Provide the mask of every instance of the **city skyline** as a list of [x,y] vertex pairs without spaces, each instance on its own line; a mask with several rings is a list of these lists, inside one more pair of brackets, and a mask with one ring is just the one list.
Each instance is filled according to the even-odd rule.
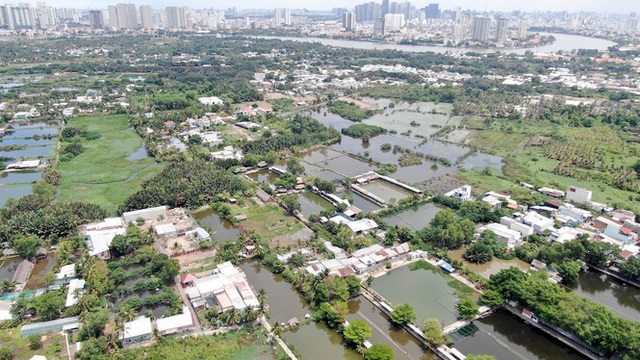
[[[449,0],[433,1],[426,0],[410,2],[417,7],[422,9],[431,3],[439,4],[441,10],[447,10],[459,6],[465,9],[480,11],[512,11],[516,10],[527,11],[568,11],[572,12],[589,11],[624,14],[632,12],[640,12],[640,3],[636,0],[621,0],[613,2],[601,0],[582,0],[578,6],[574,0],[540,0],[536,2],[522,3],[516,3],[506,0]],[[289,8],[298,9],[305,8],[311,10],[329,10],[333,8],[350,8],[367,1],[361,0],[353,0],[345,1],[331,0],[306,4],[300,7],[300,2],[292,0],[274,0],[270,1],[258,0],[245,0],[239,7],[236,1],[225,0],[219,1],[214,4],[210,2],[197,0],[189,3],[189,8],[194,9],[210,8],[223,9],[234,7],[241,9],[250,9]],[[151,1],[116,1],[108,2],[93,0],[49,0],[43,2],[50,6],[83,9],[106,9],[108,5],[114,5],[118,3],[132,3],[137,6],[148,5],[155,9],[163,9],[169,6],[179,6],[179,4],[171,0]],[[11,3],[28,3],[34,6],[41,1],[4,1],[0,4]]]

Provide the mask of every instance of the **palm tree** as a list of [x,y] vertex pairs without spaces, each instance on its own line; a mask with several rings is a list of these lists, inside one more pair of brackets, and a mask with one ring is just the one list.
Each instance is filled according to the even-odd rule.
[[234,307],[226,312],[227,324],[230,325],[239,324],[242,320],[242,314]]
[[15,289],[16,283],[16,282],[6,279],[7,280],[3,280],[0,286],[1,290],[2,293],[6,293],[11,292]]
[[259,301],[259,308],[260,314],[264,314],[267,312],[266,303],[266,292],[262,287],[258,292],[257,300]]
[[274,336],[278,336],[279,337],[283,335],[285,330],[281,323],[280,322],[276,322],[272,329],[272,332]]
[[137,317],[138,313],[136,310],[130,307],[126,306],[122,307],[121,307],[119,311],[120,315],[124,321],[125,322],[129,322],[133,320]]

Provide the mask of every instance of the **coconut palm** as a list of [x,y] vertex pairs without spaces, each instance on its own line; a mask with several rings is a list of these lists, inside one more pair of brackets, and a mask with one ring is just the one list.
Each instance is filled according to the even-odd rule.
[[279,337],[283,335],[285,331],[285,329],[280,322],[275,322],[277,323],[273,326],[272,331],[273,335]]
[[133,320],[137,317],[138,313],[135,309],[132,308],[127,306],[120,307],[119,314],[124,321],[125,322],[129,322]]
[[3,280],[0,286],[1,292],[4,293],[12,292],[15,288],[16,284],[16,282],[6,279],[7,280]]
[[235,308],[229,309],[226,313],[227,324],[230,325],[239,324],[242,320],[242,314]]

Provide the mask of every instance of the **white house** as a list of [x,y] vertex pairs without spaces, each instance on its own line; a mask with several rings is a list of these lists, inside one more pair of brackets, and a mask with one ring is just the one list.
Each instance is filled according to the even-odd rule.
[[70,307],[78,302],[80,295],[76,292],[79,292],[83,290],[85,286],[85,280],[79,279],[74,279],[70,281],[66,297],[65,307]]
[[522,238],[521,234],[517,231],[509,229],[507,226],[500,224],[495,223],[491,223],[480,229],[485,230],[491,230],[496,235],[496,239],[498,242],[505,243],[511,249],[520,244]]
[[127,345],[151,339],[152,333],[151,319],[144,317],[140,317],[130,322],[126,322],[123,327],[123,331],[120,333],[119,338],[123,345]]
[[164,239],[169,239],[177,237],[177,230],[173,223],[167,223],[166,224],[154,225],[153,227],[157,235]]
[[109,248],[114,237],[118,235],[123,235],[127,231],[123,228],[119,228],[117,229],[102,230],[92,231],[87,231],[85,235],[88,249],[91,256],[94,256],[104,260],[110,259],[110,252]]
[[465,185],[461,187],[453,190],[445,194],[446,195],[443,196],[456,198],[463,201],[468,201],[472,199],[472,189],[470,185]]
[[591,202],[592,195],[592,191],[583,188],[579,188],[571,185],[566,193],[566,200],[579,204],[587,204]]
[[197,100],[201,103],[201,104],[206,106],[217,105],[221,105],[225,102],[218,97],[214,96],[211,97],[202,97]]
[[554,221],[551,219],[539,214],[534,211],[530,211],[522,218],[522,222],[526,225],[531,226],[536,234],[540,234],[546,230],[552,229],[554,225]]
[[134,222],[139,218],[146,220],[156,220],[161,217],[166,219],[168,207],[164,206],[157,207],[144,209],[128,212],[123,213],[123,218],[126,224]]
[[527,225],[517,220],[518,219],[514,219],[507,217],[501,217],[500,224],[507,226],[510,230],[518,231],[521,235],[523,237],[529,236],[533,234],[534,230],[532,226]]
[[187,331],[194,326],[193,319],[188,307],[184,306],[182,310],[182,313],[174,316],[158,319],[156,323],[157,330],[163,335],[173,334],[186,331]]
[[71,280],[76,278],[75,264],[68,264],[70,265],[65,265],[60,267],[60,269],[58,273],[56,273],[56,282],[59,284],[66,284],[70,282]]
[[559,213],[572,219],[578,224],[582,224],[594,216],[589,211],[578,208],[570,204],[566,204],[559,207]]

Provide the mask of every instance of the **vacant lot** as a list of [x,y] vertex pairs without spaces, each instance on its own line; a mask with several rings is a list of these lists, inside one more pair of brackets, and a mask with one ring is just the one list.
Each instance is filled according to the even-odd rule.
[[141,148],[143,141],[129,126],[125,116],[97,116],[78,118],[69,120],[67,126],[87,129],[87,131],[100,133],[101,137],[97,140],[83,141],[85,151],[68,162],[60,162],[58,167],[62,174],[59,199],[63,201],[81,200],[101,205],[113,213],[126,197],[133,193],[139,188],[141,183],[161,171],[161,166],[156,164],[154,160],[150,158],[135,160],[128,160],[129,155],[137,151]]

